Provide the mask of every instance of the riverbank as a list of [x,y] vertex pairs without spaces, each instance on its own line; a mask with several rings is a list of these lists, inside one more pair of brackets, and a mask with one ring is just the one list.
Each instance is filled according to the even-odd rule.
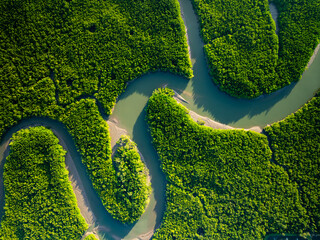
[[262,133],[263,129],[258,126],[255,126],[248,129],[238,128],[232,127],[228,125],[217,122],[207,117],[202,116],[194,112],[189,110],[189,114],[192,119],[196,122],[201,121],[205,122],[204,123],[203,125],[214,129],[233,129],[250,131],[254,131],[258,133]]
[[320,42],[315,49],[312,56],[311,57],[307,65],[307,68],[309,68],[314,61],[320,48]]
[[5,197],[3,189],[3,169],[5,161],[10,152],[10,148],[9,144],[11,140],[12,135],[16,132],[22,129],[26,129],[32,127],[43,126],[51,130],[54,134],[59,140],[59,143],[67,152],[65,156],[65,160],[66,168],[69,172],[68,177],[77,200],[77,205],[79,209],[81,214],[89,226],[95,223],[96,218],[91,208],[87,194],[84,185],[77,168],[75,161],[81,161],[81,156],[77,152],[77,151],[74,145],[74,149],[70,146],[70,142],[73,139],[66,132],[66,130],[62,124],[50,119],[44,118],[32,118],[30,119],[24,120],[17,125],[13,127],[3,136],[2,141],[0,147],[0,186],[1,190],[0,193],[1,207],[5,206],[4,205],[4,201]]
[[76,195],[77,203],[79,209],[81,214],[85,219],[89,227],[96,222],[96,218],[90,206],[87,194],[86,193],[82,180],[78,171],[75,163],[73,160],[67,145],[64,141],[63,136],[60,135],[59,131],[54,130],[56,129],[51,129],[56,136],[57,136],[59,140],[59,144],[67,151],[65,158],[66,167],[69,173],[69,180],[71,183],[73,190],[74,194]]
[[[194,121],[200,123],[198,122],[202,122],[204,126],[206,126],[215,129],[234,129],[243,130],[250,131],[248,130],[254,131],[258,133],[262,133],[263,129],[262,128],[258,126],[254,126],[248,129],[240,128],[233,127],[225,124],[220,123],[211,119],[207,117],[203,116],[200,115],[195,112],[188,109],[189,111],[189,115],[192,119]],[[179,103],[181,104],[181,102],[186,102],[186,100],[174,91],[175,93],[174,99]]]

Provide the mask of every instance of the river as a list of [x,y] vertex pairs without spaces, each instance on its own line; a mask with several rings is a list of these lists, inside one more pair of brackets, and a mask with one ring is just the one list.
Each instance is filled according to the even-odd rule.
[[[165,209],[165,177],[160,168],[160,161],[151,143],[151,139],[145,119],[145,108],[148,100],[154,90],[165,85],[179,93],[189,103],[183,103],[187,108],[197,113],[233,127],[248,128],[255,126],[264,127],[268,124],[281,120],[298,109],[309,100],[320,87],[320,58],[318,54],[309,68],[303,75],[300,81],[269,95],[265,95],[253,100],[240,100],[221,92],[212,81],[210,77],[203,49],[203,43],[201,38],[199,25],[190,0],[180,0],[181,11],[187,30],[187,34],[194,74],[195,77],[190,80],[168,73],[157,72],[145,75],[131,82],[124,93],[118,99],[110,119],[118,122],[118,126],[125,129],[137,144],[140,151],[144,157],[151,177],[152,191],[149,204],[145,212],[135,224],[124,225],[115,220],[105,211],[86,174],[79,155],[70,136],[61,124],[50,120],[37,118],[23,121],[17,126],[11,129],[5,136],[0,146],[0,184],[1,184],[4,158],[8,151],[7,145],[11,134],[19,129],[33,124],[37,124],[51,127],[59,138],[64,141],[64,148],[68,149],[68,153],[81,179],[81,183],[77,183],[87,197],[89,211],[95,216],[92,220],[93,225],[90,229],[96,228],[101,239],[149,239],[156,228],[160,226]],[[70,167],[70,175],[75,174]]]

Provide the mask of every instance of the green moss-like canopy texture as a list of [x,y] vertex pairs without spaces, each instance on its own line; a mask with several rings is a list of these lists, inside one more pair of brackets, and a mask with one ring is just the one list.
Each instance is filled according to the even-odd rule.
[[117,189],[116,195],[117,203],[119,204],[119,208],[130,209],[126,211],[127,216],[122,216],[123,221],[129,222],[133,222],[139,219],[144,212],[149,199],[149,195],[151,192],[151,187],[147,180],[148,175],[148,171],[146,167],[142,161],[139,153],[135,143],[127,136],[122,136],[117,142],[117,149],[114,156],[113,160],[117,172],[116,177],[116,184],[115,189]]
[[291,180],[299,185],[299,192],[303,205],[307,210],[310,216],[310,221],[309,226],[313,233],[318,233],[320,230],[320,95],[318,94],[299,110],[282,121],[273,124],[265,129],[269,136],[271,148],[274,153],[274,160],[286,169]]
[[[81,97],[94,96],[101,102],[106,113],[110,114],[117,97],[124,89],[127,82],[136,78],[147,72],[159,70],[169,71],[188,77],[192,77],[191,62],[189,58],[184,26],[180,14],[178,0],[159,0],[137,1],[108,0],[104,1],[94,0],[49,0],[44,2],[40,0],[25,1],[21,0],[2,0],[0,4],[0,77],[0,135],[4,129],[17,123],[20,119],[35,115],[52,115],[52,105],[57,104],[64,106],[77,100]],[[49,88],[41,88],[45,83]],[[36,94],[35,99],[31,93]],[[57,97],[57,101],[51,97]],[[43,84],[39,85],[41,80]]]
[[278,22],[279,28],[279,36],[275,32],[275,25],[270,13],[268,0],[192,0],[199,17],[202,29],[202,34],[205,44],[205,50],[211,71],[212,78],[222,90],[233,96],[244,98],[253,98],[265,93],[270,93],[283,87],[300,78],[316,46],[320,41],[320,0],[272,0],[279,12]]
[[86,240],[98,240],[95,236],[94,234],[92,234],[88,235],[85,239]]
[[[87,168],[87,171],[92,181],[93,186],[99,195],[103,204],[109,213],[116,219],[125,223],[131,223],[139,219],[140,215],[144,212],[148,195],[147,191],[148,187],[144,185],[140,170],[142,162],[137,159],[139,154],[133,142],[124,139],[120,144],[128,147],[122,146],[115,155],[115,165],[111,156],[112,152],[110,143],[111,141],[109,132],[109,128],[106,121],[102,118],[94,99],[83,99],[66,107],[66,111],[61,116],[59,120],[65,124],[75,141],[76,145],[82,156],[82,161]],[[131,168],[126,168],[126,164],[122,166],[119,161],[127,159],[125,155],[131,159]],[[130,179],[124,179],[121,185],[118,179],[127,174],[138,177],[138,179]],[[134,186],[136,193],[134,194],[138,199],[129,194],[131,191],[124,193],[124,191],[129,190]]]
[[177,0],[120,1],[116,0],[101,1],[97,0],[49,0],[44,2],[40,0],[25,1],[19,0],[2,0],[0,4],[0,61],[0,135],[23,119],[34,116],[49,117],[65,124],[76,143],[93,184],[107,210],[118,219],[129,222],[137,219],[123,219],[131,207],[130,203],[120,210],[115,196],[116,174],[112,164],[109,132],[108,127],[97,107],[98,100],[106,114],[110,114],[117,98],[124,89],[127,82],[148,72],[160,70],[168,71],[188,77],[192,76],[191,63],[189,59],[184,27]]
[[167,189],[167,208],[163,222],[153,239],[262,239],[269,233],[300,233],[309,229],[309,217],[307,211],[302,205],[296,184],[291,182],[287,173],[282,167],[270,162],[272,153],[268,145],[268,141],[266,136],[254,132],[242,130],[215,130],[200,125],[192,121],[186,108],[172,99],[173,91],[168,89],[160,89],[155,91],[148,103],[147,112],[147,117],[155,147],[160,157],[162,168],[168,180]]
[[84,218],[80,215],[80,211],[77,206],[77,202],[70,183],[68,179],[68,172],[65,167],[65,150],[58,144],[59,140],[50,130],[43,127],[35,127],[33,128],[21,130],[13,135],[10,145],[10,153],[6,160],[4,167],[5,208],[5,213],[2,218],[0,232],[0,239],[6,240],[11,239],[80,239],[87,227]]

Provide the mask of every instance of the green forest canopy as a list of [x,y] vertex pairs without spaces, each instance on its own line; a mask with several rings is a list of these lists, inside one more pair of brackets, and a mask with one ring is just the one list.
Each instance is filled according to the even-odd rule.
[[[79,100],[92,95],[101,102],[106,113],[109,115],[117,97],[124,89],[127,82],[149,71],[164,70],[190,77],[192,73],[186,42],[184,26],[179,13],[179,6],[177,0],[122,1],[116,0],[99,1],[95,0],[76,0],[70,1],[58,0],[40,1],[2,0],[0,4],[0,81],[0,137],[9,128],[25,118],[33,116],[46,116],[63,122],[73,137],[86,165],[94,186],[108,210],[114,215],[118,214],[116,210],[114,177],[108,182],[108,176],[116,176],[112,164],[108,127],[98,111],[97,100],[91,99]],[[292,1],[274,0],[280,12],[279,52],[275,70],[265,71],[266,78],[275,73],[280,74],[277,83],[267,88],[272,91],[299,78],[318,40],[319,32],[319,0],[299,0]],[[212,192],[211,188],[195,189],[196,193],[190,193],[186,190],[180,176],[171,175],[178,185],[171,184],[168,188],[168,199],[175,210],[175,202],[170,200],[177,195],[177,202],[183,201],[182,208],[189,204],[189,209],[197,209],[196,220],[189,233],[197,237],[206,236],[211,232],[198,222],[207,220],[201,197],[207,191]],[[296,215],[282,222],[276,218],[256,227],[253,234],[260,235],[270,226],[275,229],[293,229],[301,223],[300,230],[304,229],[310,218],[306,217],[304,208],[299,205],[306,206],[307,214],[315,207],[305,203],[310,196],[306,193],[302,200],[294,199],[285,207],[295,209]],[[262,29],[245,27],[234,36],[254,47],[259,46],[266,50],[264,45],[247,35],[248,28],[252,32],[258,31],[257,39],[260,35],[269,40],[270,46],[277,47],[272,21],[267,9],[267,1],[260,1],[262,8],[252,8],[253,10],[262,9],[261,13],[265,18],[249,22],[258,23]],[[266,155],[258,157],[262,161],[267,161],[270,154],[264,137],[247,133],[226,133],[226,139],[234,139],[252,144],[261,143],[256,149]],[[290,196],[297,196],[296,189],[283,170],[271,164],[272,168],[266,170],[283,173],[280,186],[287,184],[288,189],[280,194],[279,199],[286,194]],[[167,213],[164,226],[157,234],[168,233],[169,225],[165,223],[180,223],[174,227],[179,235],[183,227],[189,220],[180,218],[182,214],[177,214],[177,219],[171,221]],[[241,75],[238,89],[252,96],[258,92],[255,86],[245,81],[241,86]],[[189,177],[203,178],[197,164],[190,176],[185,176],[183,180],[190,181]],[[269,55],[252,55],[265,57],[265,64],[270,63],[274,66],[274,47]],[[239,231],[246,235],[245,230],[233,229],[226,232],[224,224],[220,230],[221,234],[234,234]],[[215,195],[205,198],[209,211],[214,211],[210,207]],[[239,44],[232,37],[228,40],[222,35],[221,40],[230,41],[236,48]],[[284,225],[302,215],[301,219],[297,223]],[[258,154],[250,152],[243,146],[243,155]],[[236,219],[228,216],[221,221],[227,222]],[[211,219],[210,225],[215,228],[216,221]],[[251,211],[253,206],[247,206],[246,210]],[[315,229],[313,219],[310,226]],[[239,155],[240,163],[245,160]],[[247,169],[238,169],[247,173]],[[249,143],[248,137],[254,139]],[[265,85],[259,82],[258,87]],[[232,61],[237,64],[242,61]],[[250,14],[251,10],[243,13]],[[222,57],[221,62],[227,61]],[[231,202],[230,210],[234,207]],[[241,22],[241,15],[237,14]],[[202,21],[203,17],[198,10]],[[229,184],[230,190],[234,187]],[[301,3],[293,5],[297,1]]]
[[0,239],[6,240],[11,239],[80,239],[87,227],[87,225],[78,208],[76,198],[73,192],[68,176],[68,172],[65,167],[65,155],[66,151],[59,145],[59,141],[52,131],[43,127],[32,127],[34,128],[24,129],[19,131],[13,135],[10,145],[10,152],[4,165],[5,213],[2,218],[0,232]]
[[128,204],[130,207],[130,211],[127,211],[127,216],[123,216],[121,221],[132,222],[137,221],[144,212],[149,200],[149,196],[151,192],[151,187],[147,180],[148,176],[148,170],[142,161],[136,145],[129,137],[124,135],[117,142],[117,148],[113,158],[114,165],[117,172],[116,177],[116,184],[115,189],[117,189],[116,196],[116,200],[122,209],[123,208],[128,209]]
[[217,83],[221,89],[233,96],[244,98],[253,98],[265,93],[270,93],[300,79],[315,48],[320,41],[320,0],[271,0],[276,6],[279,12],[278,22],[279,28],[279,36],[275,32],[275,25],[270,13],[269,0],[192,0],[200,20],[205,47],[213,81]]
[[[188,77],[192,76],[191,64],[188,54],[185,32],[177,0],[122,1],[116,0],[99,1],[95,0],[75,0],[71,1],[59,0],[40,1],[4,0],[0,2],[0,90],[0,137],[8,129],[23,119],[34,116],[43,116],[58,120],[65,124],[75,141],[94,186],[107,209],[113,216],[118,215],[117,219],[122,220],[123,211],[130,211],[131,205],[127,204],[125,209],[119,210],[115,195],[115,171],[112,165],[110,142],[108,127],[97,108],[97,101],[101,103],[105,112],[109,115],[117,97],[124,89],[127,82],[148,72],[160,70],[168,71]],[[96,98],[82,100],[80,98]]]
[[[106,113],[109,115],[117,97],[124,89],[127,82],[136,78],[147,72],[159,70],[168,71],[190,77],[192,76],[191,63],[189,59],[184,26],[180,14],[178,0],[123,1],[115,0],[100,1],[96,0],[50,0],[45,2],[38,0],[29,1],[15,0],[2,0],[0,4],[0,71],[0,114],[1,132],[26,117],[36,115],[47,115],[48,110],[44,107],[51,108],[55,103],[63,107],[85,96],[95,96],[102,104]],[[31,92],[34,86],[38,86],[40,81],[50,85],[50,89],[43,89],[37,93],[37,99],[33,99]],[[43,103],[38,99],[45,98],[49,90],[51,96],[57,97],[57,102],[50,99]],[[29,108],[25,103],[31,104]]]
[[[67,128],[75,141],[75,143],[82,156],[82,161],[87,168],[87,171],[91,179],[93,186],[99,195],[102,202],[106,209],[114,218],[125,223],[130,223],[136,221],[144,211],[148,195],[148,188],[143,182],[144,176],[139,174],[143,163],[137,157],[137,150],[134,146],[134,143],[124,139],[120,145],[127,145],[127,147],[120,148],[118,154],[115,155],[114,163],[111,156],[112,152],[110,142],[111,142],[108,124],[102,117],[94,99],[83,99],[66,107],[66,111],[61,115],[59,119]],[[131,169],[131,174],[138,176],[138,178],[129,182],[124,179],[123,186],[119,186],[119,177],[129,171],[124,167],[117,167],[117,161],[120,165],[120,159],[125,160],[126,153],[132,158],[132,165],[136,167]],[[123,190],[132,188],[133,186],[137,191],[134,195],[139,198],[133,198],[129,194],[124,194]]]
[[295,113],[283,120],[265,128],[269,138],[271,148],[274,154],[274,161],[285,168],[291,180],[299,186],[299,192],[302,204],[306,209],[310,217],[309,227],[312,231],[319,234],[320,228],[320,143],[320,96],[319,93]]
[[[163,222],[153,239],[263,239],[268,233],[301,233],[316,230],[309,225],[313,222],[313,210],[305,205],[301,198],[298,185],[290,178],[290,174],[280,165],[271,162],[272,153],[268,145],[268,140],[266,136],[251,131],[239,130],[214,130],[193,122],[188,114],[188,110],[172,98],[174,91],[167,89],[158,89],[153,94],[148,103],[147,112],[147,118],[154,144],[161,160],[161,165],[168,181],[167,188],[167,208]],[[301,176],[306,179],[311,175],[306,172],[301,172]],[[319,151],[316,145],[309,148],[309,151]],[[315,209],[318,203],[309,203]]]

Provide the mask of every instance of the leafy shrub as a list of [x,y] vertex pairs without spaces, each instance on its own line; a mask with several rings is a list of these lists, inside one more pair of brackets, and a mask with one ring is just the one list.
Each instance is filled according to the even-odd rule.
[[85,239],[86,240],[98,240],[95,236],[94,234],[92,234],[88,235]]

